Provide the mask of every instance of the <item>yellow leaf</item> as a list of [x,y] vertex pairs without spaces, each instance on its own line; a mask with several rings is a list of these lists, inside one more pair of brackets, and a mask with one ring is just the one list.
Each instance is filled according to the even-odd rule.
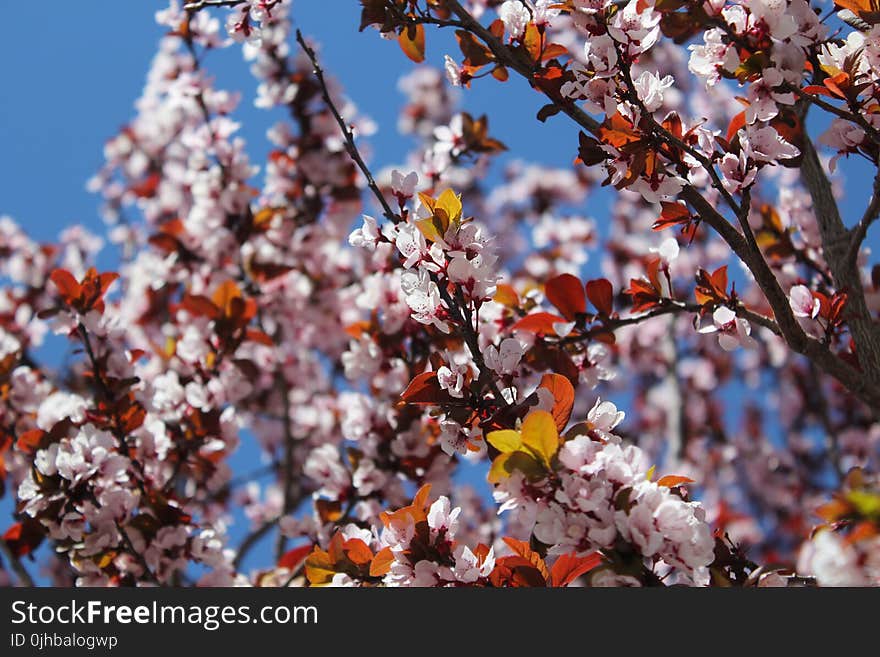
[[490,469],[487,479],[489,483],[496,484],[507,479],[515,471],[521,472],[528,480],[533,482],[542,479],[547,472],[534,456],[523,451],[515,451],[508,453],[502,454],[495,458]]
[[434,210],[434,216],[439,219],[445,232],[451,224],[459,227],[462,213],[462,205],[460,195],[456,195],[451,189],[446,189],[441,193],[436,202]]
[[545,466],[549,467],[552,459],[559,447],[559,434],[553,416],[548,412],[541,410],[531,411],[524,421],[521,430],[522,443],[527,447],[542,461]]
[[433,214],[436,203],[434,198],[427,194],[422,192],[418,192],[418,196],[422,204]]
[[436,242],[442,239],[442,235],[438,230],[434,217],[430,217],[416,221],[416,225],[425,238],[430,241]]
[[522,438],[519,432],[512,430],[500,430],[489,433],[486,437],[487,441],[502,453],[507,453],[512,452],[521,448],[523,444]]
[[328,584],[336,573],[334,569],[334,563],[328,552],[316,547],[314,551],[307,559],[304,567],[306,576],[311,586],[322,586]]

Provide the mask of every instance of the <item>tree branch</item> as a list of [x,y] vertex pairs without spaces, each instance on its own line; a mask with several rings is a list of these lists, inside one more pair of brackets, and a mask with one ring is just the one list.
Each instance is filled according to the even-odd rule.
[[[850,255],[853,238],[842,221],[829,179],[824,170],[812,141],[805,135],[802,146],[803,158],[801,167],[802,179],[813,201],[813,208],[819,229],[824,255],[836,287],[841,291],[847,291],[847,322],[855,344],[859,362],[864,376],[875,386],[880,385],[880,332],[872,317],[866,301],[858,265]],[[872,220],[865,222],[864,232]],[[869,212],[874,204],[872,199]]]
[[6,541],[0,538],[0,550],[8,561],[11,568],[23,586],[31,587],[35,587],[36,585],[32,577],[22,563],[18,556],[14,554],[12,550],[8,545]]
[[858,266],[857,260],[860,247],[867,235],[868,230],[873,222],[880,217],[880,169],[874,179],[873,191],[871,199],[860,221],[852,231],[852,238],[845,259],[847,263],[852,266]]
[[315,52],[305,41],[300,30],[296,30],[296,40],[312,63],[313,71],[321,89],[321,94],[325,104],[333,115],[343,134],[345,147],[349,155],[365,177],[368,186],[382,207],[384,216],[393,223],[398,223],[402,220],[391,208],[375,181],[368,167],[361,156],[355,144],[355,137],[350,127],[341,115],[330,95],[323,71],[318,62]]

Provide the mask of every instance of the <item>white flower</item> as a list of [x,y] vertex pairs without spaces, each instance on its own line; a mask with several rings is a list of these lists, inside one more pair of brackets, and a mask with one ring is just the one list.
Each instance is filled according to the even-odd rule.
[[519,38],[523,35],[531,17],[529,11],[520,0],[506,0],[498,10],[498,14],[508,34],[513,38]]
[[452,508],[450,500],[445,496],[441,496],[432,504],[427,515],[428,526],[435,531],[445,530],[447,538],[452,539],[457,531],[458,525],[458,517],[461,511],[460,507]]
[[738,132],[741,146],[744,153],[756,161],[772,162],[777,160],[797,157],[800,153],[799,149],[783,139],[781,135],[771,126],[758,127],[757,124],[747,126]]
[[409,198],[414,195],[419,179],[418,174],[414,171],[405,175],[396,169],[391,172],[391,187],[395,194],[403,198]]
[[653,112],[662,106],[663,102],[663,92],[672,86],[674,82],[673,76],[669,75],[660,78],[658,74],[647,71],[643,71],[633,83],[639,99],[641,100],[648,112]]
[[598,397],[586,418],[593,429],[603,434],[609,434],[625,417],[625,412],[619,411],[614,403],[609,401],[603,401]]
[[365,248],[369,250],[374,250],[379,241],[381,234],[376,219],[364,214],[362,227],[355,230],[349,235],[349,243],[351,246]]
[[815,319],[819,312],[821,305],[820,300],[812,296],[812,292],[805,285],[795,285],[790,289],[789,298],[789,302],[793,312],[796,316]]
[[749,348],[754,346],[755,342],[750,336],[751,330],[750,324],[744,319],[737,317],[733,310],[725,306],[720,306],[713,312],[713,325],[700,328],[699,333],[718,333],[719,345],[726,351],[732,351],[741,346]]
[[444,68],[447,79],[452,86],[459,87],[462,85],[461,75],[461,71],[458,64],[452,57],[447,54],[444,58]]
[[514,338],[505,338],[497,348],[493,345],[488,346],[483,354],[484,361],[487,367],[499,374],[512,374],[516,369],[524,353],[523,348],[519,341]]

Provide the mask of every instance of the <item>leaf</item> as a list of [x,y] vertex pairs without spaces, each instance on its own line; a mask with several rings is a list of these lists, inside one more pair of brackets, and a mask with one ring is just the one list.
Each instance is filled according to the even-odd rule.
[[242,297],[241,291],[235,281],[230,279],[225,281],[219,285],[213,294],[211,299],[214,305],[219,308],[223,315],[227,317],[233,316],[233,301]]
[[542,122],[546,122],[548,118],[552,117],[560,112],[562,108],[554,103],[550,103],[541,107],[537,114],[537,119]]
[[56,269],[51,273],[50,278],[53,282],[61,295],[68,303],[80,296],[81,289],[79,284],[71,273],[65,269]]
[[306,576],[311,586],[322,586],[328,584],[333,578],[337,571],[334,569],[335,561],[330,557],[329,553],[315,546],[314,551],[307,557],[304,568]]
[[534,453],[542,462],[549,469],[552,460],[559,448],[559,436],[554,417],[548,412],[541,410],[534,410],[525,418],[521,429],[522,443]]
[[688,224],[693,220],[686,206],[677,202],[669,202],[661,201],[661,207],[662,209],[660,217],[652,224],[652,229],[656,231],[662,230],[668,227],[681,224]]
[[486,436],[486,440],[494,447],[502,453],[509,453],[520,449],[523,444],[520,432],[513,430],[501,430],[491,432]]
[[876,0],[834,0],[834,4],[838,7],[849,10],[854,14],[867,23],[872,25],[880,23],[880,1]]
[[740,129],[745,127],[746,121],[746,114],[744,110],[733,117],[728,127],[726,138],[729,143]]
[[569,321],[575,321],[578,315],[583,315],[586,311],[586,300],[583,286],[578,278],[570,274],[565,273],[554,277],[548,280],[545,285],[545,294],[548,300],[562,313],[563,317]]
[[2,539],[7,545],[15,556],[20,557],[27,555],[34,551],[40,544],[44,537],[44,531],[39,521],[28,518],[11,526],[3,535]]
[[525,559],[539,571],[546,582],[551,577],[543,558],[538,553],[534,551],[528,543],[509,537],[503,537],[503,541],[517,554]]
[[524,475],[526,479],[533,482],[544,478],[546,471],[539,461],[529,453],[517,450],[506,454],[501,454],[494,459],[487,477],[489,483],[496,484],[507,479],[514,471],[518,471]]
[[671,488],[684,484],[690,483],[694,483],[694,480],[684,476],[672,475],[665,475],[659,479],[656,483],[660,486]]
[[511,330],[521,330],[537,334],[537,335],[548,334],[555,335],[555,330],[554,325],[560,323],[565,323],[565,318],[546,312],[538,312],[526,316],[521,319],[511,326]]
[[496,286],[496,292],[493,298],[494,301],[510,308],[515,308],[519,306],[519,298],[517,292],[511,285],[500,283]]
[[369,575],[373,577],[381,577],[388,573],[394,560],[394,556],[390,547],[385,547],[376,554],[370,564]]
[[398,42],[402,50],[410,60],[416,63],[420,63],[424,61],[426,48],[425,43],[425,32],[423,24],[418,24],[406,28],[402,30],[398,38]]
[[443,403],[451,403],[455,401],[448,392],[440,387],[436,372],[432,371],[428,371],[418,375],[413,379],[401,395],[401,401],[407,404],[418,404],[437,405]]
[[602,562],[602,558],[599,553],[594,553],[581,557],[573,553],[561,555],[555,562],[550,572],[550,582],[553,587],[565,587],[582,575],[596,567]]
[[343,550],[350,561],[358,566],[362,566],[371,562],[374,556],[372,552],[363,540],[357,538],[353,538],[346,541],[343,546]]
[[726,290],[727,286],[727,266],[725,265],[715,270],[711,275],[704,269],[699,269],[696,278],[695,296],[698,303],[701,305],[708,303],[723,303],[729,300]]
[[489,48],[480,42],[470,33],[464,30],[457,30],[455,34],[459,44],[460,49],[465,58],[463,64],[477,69],[494,61],[494,56]]
[[284,568],[290,570],[295,570],[313,549],[312,544],[305,544],[305,545],[292,549],[284,553],[278,561],[277,566],[280,568]]
[[216,318],[220,315],[221,311],[209,298],[199,295],[186,294],[181,301],[181,306],[194,315],[199,316],[203,316],[211,318]]
[[539,387],[549,390],[554,399],[554,405],[551,411],[556,427],[559,432],[563,431],[569,420],[572,412],[575,391],[573,386],[569,379],[562,375],[554,373],[548,373],[543,376]]
[[613,311],[613,288],[611,283],[606,279],[602,278],[586,282],[586,294],[593,306],[603,315],[607,317],[611,315]]

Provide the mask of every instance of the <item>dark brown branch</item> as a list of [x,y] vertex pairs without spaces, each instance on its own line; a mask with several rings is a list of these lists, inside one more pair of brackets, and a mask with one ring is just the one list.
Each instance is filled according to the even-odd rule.
[[852,231],[851,241],[845,258],[846,262],[852,266],[858,266],[857,260],[860,247],[867,235],[868,230],[873,222],[877,220],[880,215],[880,169],[875,177],[871,199],[861,219],[857,225]]
[[8,562],[10,567],[17,577],[19,581],[23,586],[32,587],[36,586],[35,582],[16,554],[12,550],[4,539],[0,538],[0,550]]
[[382,207],[384,216],[393,223],[399,223],[401,219],[391,208],[375,181],[368,167],[361,156],[355,144],[355,138],[351,129],[339,112],[334,102],[330,96],[328,87],[314,50],[307,44],[300,30],[296,30],[296,39],[312,64],[314,74],[319,84],[324,102],[333,115],[343,134],[345,147],[349,155],[363,174],[371,191]]
[[[755,252],[747,240],[697,189],[688,184],[679,195],[694,207],[702,219],[716,231],[750,270],[772,309],[781,335],[793,350],[810,358],[825,372],[833,377],[876,412],[880,411],[880,383],[866,379],[865,375],[832,353],[827,346],[806,334],[791,311],[788,298],[760,251]],[[464,25],[466,30],[483,40],[499,62],[523,76],[531,83],[534,73],[532,63],[524,61],[509,49],[455,0],[446,0],[445,5]],[[600,124],[573,103],[562,103],[561,110],[589,133],[597,134]],[[855,320],[855,324],[870,322],[870,315],[862,313],[863,320]],[[869,358],[872,354],[861,352],[860,359]],[[555,104],[560,100],[547,95]],[[875,356],[874,363],[880,363],[880,359]],[[857,289],[861,293],[861,285],[859,280]]]
[[847,308],[847,323],[853,338],[864,377],[874,386],[880,386],[880,331],[873,320],[865,298],[860,272],[857,263],[850,256],[852,236],[842,221],[829,179],[819,159],[818,154],[811,140],[805,135],[802,146],[803,158],[801,167],[802,179],[813,201],[813,209],[818,225],[825,258],[837,289],[848,293]]

